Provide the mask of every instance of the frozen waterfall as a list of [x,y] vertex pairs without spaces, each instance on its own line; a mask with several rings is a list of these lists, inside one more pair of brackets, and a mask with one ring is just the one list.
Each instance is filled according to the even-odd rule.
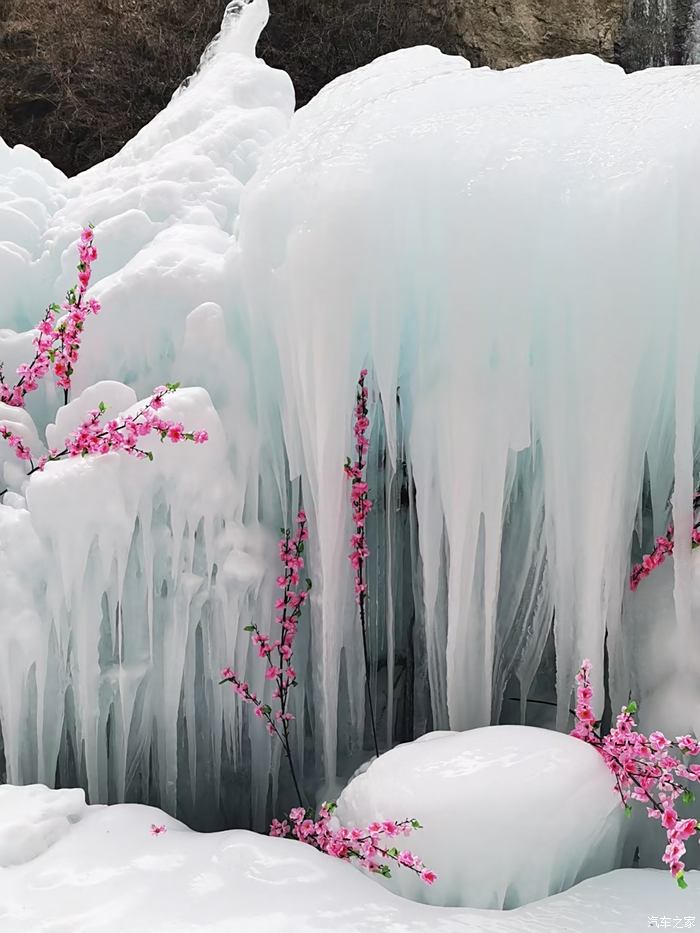
[[619,60],[628,68],[634,69],[673,64],[697,64],[700,60],[700,3],[696,0],[626,0],[626,14],[619,45]]
[[[698,414],[697,227],[700,216],[700,68],[662,69],[630,75],[588,56],[540,63],[498,73],[424,47],[391,55],[334,82],[296,115],[290,79],[254,57],[255,41],[267,18],[267,0],[234,1],[221,36],[170,105],[114,158],[71,180],[27,149],[0,147],[0,273],[3,283],[0,354],[9,369],[22,360],[43,304],[58,297],[72,279],[74,238],[83,223],[94,222],[102,257],[94,268],[104,313],[90,323],[76,379],[79,397],[61,415],[62,432],[99,398],[123,410],[167,379],[193,387],[172,398],[178,415],[208,430],[213,441],[203,449],[163,451],[150,466],[119,458],[54,465],[22,487],[4,449],[0,461],[13,490],[0,507],[0,721],[8,780],[85,785],[91,801],[151,800],[198,826],[262,822],[277,793],[278,759],[218,678],[227,663],[264,689],[257,659],[247,658],[246,624],[272,622],[277,531],[302,501],[310,520],[309,574],[315,582],[310,616],[300,638],[299,740],[308,789],[333,788],[367,755],[362,659],[348,560],[350,523],[342,464],[350,450],[354,380],[364,364],[371,377],[371,647],[383,746],[437,728],[463,729],[536,714],[527,697],[556,702],[558,726],[566,726],[574,672],[583,656],[592,658],[599,696],[605,682],[613,708],[634,694],[663,704],[665,729],[700,729],[694,565],[689,549],[630,594],[628,569],[673,516],[680,540],[689,540]],[[51,434],[57,399],[46,394],[30,406],[24,430]]]
[[688,39],[688,55],[687,60],[689,64],[700,64],[700,0],[694,0],[691,11],[690,27]]

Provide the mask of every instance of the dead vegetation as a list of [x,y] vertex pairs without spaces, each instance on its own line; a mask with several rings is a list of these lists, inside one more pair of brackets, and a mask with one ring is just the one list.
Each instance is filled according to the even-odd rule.
[[[176,88],[194,69],[204,48],[218,31],[226,0],[0,0],[0,135],[11,145],[21,142],[38,150],[71,175],[114,153],[165,105]],[[272,18],[258,51],[270,64],[291,72],[301,105],[331,79],[388,51],[423,42],[440,45],[445,51],[467,51],[448,27],[445,17],[427,13],[420,0],[271,0]]]
[[200,0],[195,4],[181,0],[27,0],[0,0],[0,135],[10,144],[21,142],[34,147],[71,175],[115,152],[166,103],[181,79],[193,70],[204,47],[217,30],[224,4],[219,0]]

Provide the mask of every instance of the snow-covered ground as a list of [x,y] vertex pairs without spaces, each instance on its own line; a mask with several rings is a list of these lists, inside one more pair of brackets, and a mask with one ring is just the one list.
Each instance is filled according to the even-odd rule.
[[[14,809],[18,818],[13,827],[17,860],[31,857],[24,840],[44,836],[44,852],[22,864],[0,869],[0,930],[4,933],[188,933],[203,931],[222,933],[415,933],[580,933],[600,930],[627,933],[648,929],[650,918],[682,918],[700,914],[700,873],[690,873],[688,891],[680,892],[666,872],[642,869],[618,871],[584,882],[568,892],[510,912],[429,907],[396,896],[350,866],[294,841],[274,839],[242,831],[198,834],[154,808],[135,805],[81,807],[74,797],[69,803],[56,791],[5,787],[0,798],[0,818],[3,826]],[[56,816],[67,815],[62,834],[49,827]],[[155,838],[150,833],[151,824],[165,825],[168,832]],[[0,852],[9,853],[4,838],[0,834]],[[538,861],[538,848],[534,839],[531,858]]]

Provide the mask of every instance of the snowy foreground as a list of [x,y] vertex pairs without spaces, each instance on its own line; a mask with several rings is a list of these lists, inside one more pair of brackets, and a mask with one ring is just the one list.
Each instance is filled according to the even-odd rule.
[[[680,891],[667,872],[648,869],[609,871],[618,862],[622,812],[603,761],[590,746],[566,735],[520,727],[494,727],[465,733],[435,733],[383,755],[353,779],[340,797],[338,813],[344,825],[365,825],[369,820],[419,815],[424,827],[407,844],[438,873],[438,881],[430,889],[399,868],[387,882],[293,840],[274,838],[238,830],[200,835],[158,809],[140,805],[86,806],[83,790],[50,790],[42,786],[0,786],[0,933],[122,931],[187,931],[220,930],[362,933],[369,931],[524,931],[633,930],[645,928],[654,917],[685,918],[700,913],[700,877],[691,872],[689,890]],[[508,912],[482,908],[523,904]],[[154,836],[152,826],[167,830]]]
[[[318,932],[351,933],[418,931],[505,931],[509,933],[608,930],[630,932],[647,928],[651,918],[683,918],[700,914],[700,875],[689,874],[690,889],[681,893],[665,872],[645,869],[618,871],[585,882],[565,893],[510,912],[428,907],[393,895],[353,868],[294,841],[273,839],[243,831],[198,834],[153,808],[131,805],[85,807],[80,792],[8,787],[0,788],[0,856],[6,863],[12,853],[21,864],[0,869],[0,930],[4,933],[128,931],[132,933],[177,933],[200,930],[254,933]],[[155,838],[149,831],[152,823],[166,825],[168,832]],[[31,859],[40,841],[44,852]]]

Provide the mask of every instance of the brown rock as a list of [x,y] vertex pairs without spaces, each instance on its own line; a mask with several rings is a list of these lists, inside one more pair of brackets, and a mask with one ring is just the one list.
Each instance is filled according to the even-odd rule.
[[615,44],[622,31],[624,0],[484,0],[451,0],[447,3],[434,0],[440,7],[451,6],[450,22],[465,41],[477,50],[480,62],[496,68],[505,68],[542,58],[557,57],[580,53],[590,53],[612,61],[615,56]]

